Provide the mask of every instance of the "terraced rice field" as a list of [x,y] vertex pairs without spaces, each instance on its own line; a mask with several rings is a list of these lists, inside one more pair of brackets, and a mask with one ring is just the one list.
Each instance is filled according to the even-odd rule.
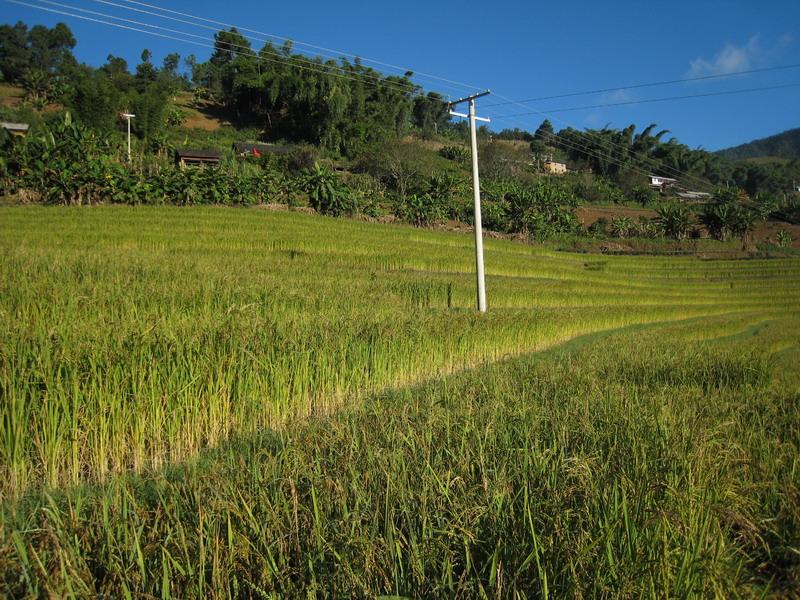
[[339,597],[390,595],[413,597],[755,596],[791,594],[800,584],[800,424],[797,361],[800,356],[800,260],[732,261],[566,254],[500,240],[485,241],[490,313],[475,314],[471,237],[289,213],[231,209],[99,207],[79,210],[20,207],[0,209],[0,497],[0,591],[12,596]]

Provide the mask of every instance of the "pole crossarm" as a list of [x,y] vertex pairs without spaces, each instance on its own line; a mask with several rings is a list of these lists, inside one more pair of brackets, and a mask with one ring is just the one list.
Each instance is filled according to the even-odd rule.
[[[469,118],[469,114],[460,113],[450,110],[449,113],[452,117],[453,116],[464,118]],[[475,116],[475,120],[483,122],[491,122],[491,119],[482,117]]]
[[486,91],[464,97],[454,101],[448,103],[448,108],[451,108],[456,105],[465,102],[489,95],[492,91],[487,89]]

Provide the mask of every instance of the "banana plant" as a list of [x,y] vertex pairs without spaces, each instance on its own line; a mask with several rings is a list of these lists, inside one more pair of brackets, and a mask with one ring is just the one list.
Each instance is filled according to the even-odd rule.
[[327,168],[315,163],[313,168],[306,175],[304,181],[304,187],[309,196],[312,207],[321,213],[336,216],[349,213],[353,211],[352,197],[348,192],[339,182],[335,174]]

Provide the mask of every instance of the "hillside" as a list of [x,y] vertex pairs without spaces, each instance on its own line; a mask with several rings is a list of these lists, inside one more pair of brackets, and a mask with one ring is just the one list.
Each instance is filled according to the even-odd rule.
[[800,128],[795,128],[775,135],[730,148],[721,150],[715,153],[724,158],[735,160],[763,157],[768,157],[788,159],[800,158]]

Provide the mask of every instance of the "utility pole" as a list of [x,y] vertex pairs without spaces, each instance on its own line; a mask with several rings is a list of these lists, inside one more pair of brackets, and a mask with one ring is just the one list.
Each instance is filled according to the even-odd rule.
[[[475,113],[475,99],[491,94],[489,89],[487,91],[459,99],[448,104],[449,115],[469,119],[470,127],[473,182],[476,264],[477,290],[477,303],[479,312],[485,313],[487,309],[484,267],[480,190],[476,125],[476,121],[491,122],[488,118],[477,117]],[[464,102],[469,102],[469,114],[454,112],[451,107]]]
[[131,163],[131,119],[136,117],[134,114],[128,113],[126,112],[121,115],[127,120],[127,154],[128,162]]

